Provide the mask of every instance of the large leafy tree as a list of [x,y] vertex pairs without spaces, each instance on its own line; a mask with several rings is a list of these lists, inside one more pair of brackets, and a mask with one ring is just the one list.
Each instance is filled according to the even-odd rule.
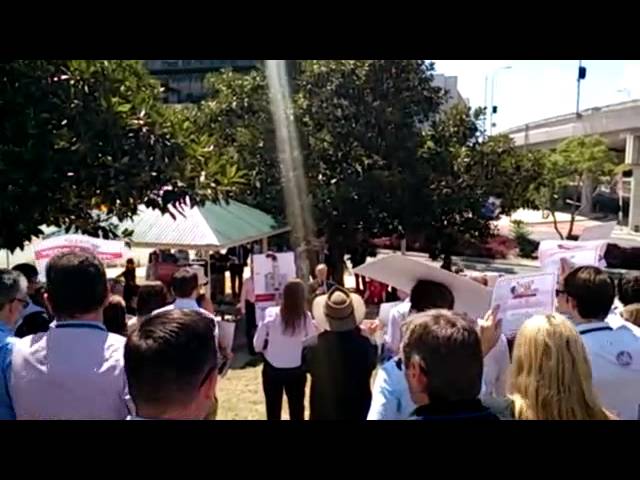
[[13,61],[0,65],[0,114],[4,120],[0,134],[0,217],[4,219],[0,240],[0,246],[11,249],[19,247],[33,236],[41,233],[40,226],[47,225],[76,229],[89,234],[108,236],[116,233],[108,226],[111,219],[125,219],[135,214],[139,204],[164,210],[170,205],[180,206],[189,196],[193,204],[219,198],[229,193],[243,178],[236,164],[211,149],[212,138],[196,129],[189,111],[160,104],[160,86],[137,61],[37,61]]
[[[581,136],[566,139],[553,150],[538,153],[542,161],[542,174],[538,184],[537,202],[539,207],[550,212],[553,219],[555,229],[561,239],[572,237],[575,219],[585,205],[580,198],[584,187],[591,188],[593,184],[598,185],[609,182],[619,163],[614,153],[608,149],[606,140],[599,136]],[[556,212],[569,209],[570,221],[567,232],[562,232],[558,225]],[[565,194],[569,191],[573,191],[573,197],[568,203]],[[587,201],[590,201],[591,195],[587,195]]]
[[[336,262],[360,241],[360,231],[376,237],[399,233],[422,237],[434,257],[448,253],[460,238],[485,238],[491,233],[489,221],[480,214],[489,195],[501,196],[506,209],[518,208],[528,201],[530,181],[522,185],[518,181],[535,178],[535,169],[527,161],[526,154],[517,153],[508,137],[491,137],[487,141],[479,128],[482,110],[473,112],[465,106],[443,110],[444,92],[432,83],[433,65],[418,61],[385,60],[381,61],[298,61],[295,73],[291,75],[295,118],[301,141],[306,178],[315,222],[327,235]],[[246,75],[227,72],[209,76],[211,98],[198,108],[202,125],[215,130],[222,147],[235,154],[240,167],[251,171],[251,185],[241,194],[244,200],[271,213],[284,215],[283,196],[264,72],[259,70]]]

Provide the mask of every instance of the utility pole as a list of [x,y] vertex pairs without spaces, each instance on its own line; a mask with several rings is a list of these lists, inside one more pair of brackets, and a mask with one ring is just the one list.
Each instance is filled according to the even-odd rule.
[[580,101],[580,88],[581,84],[580,82],[586,78],[586,67],[582,67],[582,62],[583,61],[579,60],[579,65],[577,81],[577,88],[576,111],[576,117],[580,117],[580,107],[579,109]]

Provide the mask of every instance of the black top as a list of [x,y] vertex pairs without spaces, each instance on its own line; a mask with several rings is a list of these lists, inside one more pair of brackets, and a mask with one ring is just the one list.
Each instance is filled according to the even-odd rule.
[[227,250],[226,254],[229,258],[230,265],[240,265],[244,267],[248,266],[248,258],[250,254],[250,249],[246,246],[238,246],[236,247],[231,247]]
[[222,254],[218,252],[211,255],[210,258],[210,272],[213,274],[224,274],[228,268],[229,258],[227,255]]
[[320,334],[315,345],[306,348],[304,352],[305,363],[311,377],[310,398],[310,420],[366,420],[371,401],[371,390],[370,385],[371,375],[376,366],[377,349],[361,331],[359,327],[352,330],[341,332],[326,331]]
[[414,416],[421,420],[483,420],[500,420],[497,416],[478,399],[467,401],[440,403],[434,403],[418,407],[414,412]]
[[52,319],[48,316],[46,312],[40,311],[35,311],[26,315],[15,330],[14,335],[18,338],[22,338],[39,333],[47,332],[52,321]]

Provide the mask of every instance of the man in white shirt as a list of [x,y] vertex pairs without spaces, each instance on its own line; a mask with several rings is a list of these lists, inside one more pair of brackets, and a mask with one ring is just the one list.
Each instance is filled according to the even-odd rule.
[[125,419],[131,410],[124,367],[123,353],[125,338],[107,331],[102,322],[102,310],[108,300],[108,284],[103,264],[93,254],[84,252],[66,252],[53,256],[46,268],[47,286],[46,300],[55,317],[55,321],[46,333],[40,333],[23,338],[15,342],[12,357],[10,391],[17,419]]
[[571,271],[564,279],[564,289],[562,293],[566,295],[571,318],[582,337],[591,362],[594,388],[605,408],[621,419],[639,419],[640,405],[640,338],[624,324],[614,328],[605,321],[609,315],[615,296],[614,283],[604,271],[597,267],[589,266],[582,266]]
[[132,398],[136,406],[136,415],[127,419],[136,419],[201,420],[207,417],[215,400],[215,393],[217,378],[217,351],[210,346],[215,344],[215,331],[209,316],[195,309],[174,309],[160,312],[152,315],[135,328],[127,340],[124,352],[126,374],[128,379]]

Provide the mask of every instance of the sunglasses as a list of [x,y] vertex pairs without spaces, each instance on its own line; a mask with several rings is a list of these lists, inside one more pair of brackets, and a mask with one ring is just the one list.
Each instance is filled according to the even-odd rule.
[[20,298],[16,297],[11,300],[12,302],[17,301],[21,303],[23,307],[26,307],[30,302],[31,301]]
[[206,372],[199,386],[201,388],[208,380],[211,376],[216,370],[216,367],[210,367]]
[[558,289],[556,289],[555,293],[556,297],[558,297],[563,294],[567,295],[566,294],[568,293],[564,290]]

